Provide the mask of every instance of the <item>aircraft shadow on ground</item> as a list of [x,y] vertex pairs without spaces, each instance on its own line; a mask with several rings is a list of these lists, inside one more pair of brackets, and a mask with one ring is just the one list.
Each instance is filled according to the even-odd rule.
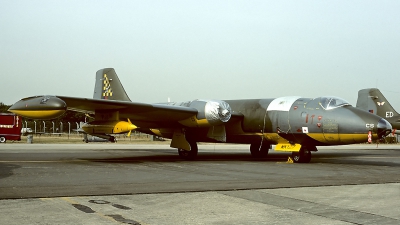
[[287,156],[283,156],[277,157],[277,156],[260,159],[256,159],[247,154],[231,154],[225,153],[227,154],[221,153],[204,153],[199,155],[195,160],[186,160],[181,158],[177,155],[158,155],[158,154],[146,156],[135,156],[110,158],[92,159],[84,159],[86,160],[95,162],[116,163],[135,163],[156,162],[204,162],[211,161],[209,162],[218,161],[283,161],[287,160]]
[[[362,153],[363,152],[357,153],[345,153],[341,152],[335,153],[323,153],[319,152],[319,153],[313,155],[311,162],[312,163],[336,164],[358,165],[363,166],[379,166],[396,167],[400,167],[400,162],[390,162],[379,159],[383,156],[380,154],[374,154],[370,152]],[[390,156],[384,156],[388,158]]]
[[387,167],[400,167],[400,163],[391,162],[379,161],[374,161],[358,159],[354,159],[348,158],[348,159],[328,160],[322,159],[317,161],[315,160],[310,162],[313,163],[333,164],[351,165],[368,166]]
[[[229,152],[225,153],[203,152],[199,151],[198,157],[194,160],[186,160],[179,157],[176,151],[170,150],[153,150],[149,149],[149,155],[147,155],[120,157],[98,158],[85,158],[84,160],[95,162],[110,163],[121,163],[132,164],[152,162],[214,162],[218,161],[255,162],[287,162],[291,154],[289,153],[275,153],[277,152],[270,153],[266,158],[254,158],[248,153],[233,153]],[[319,152],[313,154],[312,159],[310,163],[337,164],[362,165],[377,166],[400,167],[400,163],[392,162],[388,162],[380,160],[374,160],[374,156],[380,156],[382,155],[367,153],[345,153],[341,152],[333,153],[332,152],[328,153]],[[370,157],[369,159],[357,158],[360,157],[364,157],[366,156]]]

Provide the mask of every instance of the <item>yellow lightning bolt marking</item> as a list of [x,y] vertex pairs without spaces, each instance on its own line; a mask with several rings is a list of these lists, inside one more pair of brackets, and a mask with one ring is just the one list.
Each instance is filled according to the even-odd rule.
[[110,82],[106,74],[104,74],[103,85],[103,97],[108,96],[106,97],[111,96],[112,96],[112,91]]

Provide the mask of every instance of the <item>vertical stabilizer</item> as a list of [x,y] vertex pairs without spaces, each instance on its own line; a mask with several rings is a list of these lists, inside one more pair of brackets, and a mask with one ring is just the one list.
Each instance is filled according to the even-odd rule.
[[96,73],[96,78],[93,98],[96,99],[121,100],[119,101],[131,101],[125,91],[118,77],[113,68],[103,68],[105,69],[98,70]]
[[374,88],[371,88],[367,89],[363,89],[358,92],[358,98],[356,107],[370,112],[379,116],[385,118],[391,117],[399,115],[391,105],[380,91],[379,89]]

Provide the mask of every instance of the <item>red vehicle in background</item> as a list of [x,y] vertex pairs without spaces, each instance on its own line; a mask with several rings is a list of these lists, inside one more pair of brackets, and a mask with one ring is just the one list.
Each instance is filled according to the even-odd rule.
[[19,116],[9,113],[0,113],[0,143],[4,143],[8,140],[15,140],[20,141],[21,139],[21,134],[22,122]]

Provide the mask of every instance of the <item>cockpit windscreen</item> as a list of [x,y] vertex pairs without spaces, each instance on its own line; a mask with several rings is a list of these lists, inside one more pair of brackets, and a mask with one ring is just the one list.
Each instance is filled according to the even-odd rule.
[[329,96],[325,96],[320,98],[320,105],[326,110],[330,110],[336,108],[350,105],[350,103],[343,99],[338,97]]

